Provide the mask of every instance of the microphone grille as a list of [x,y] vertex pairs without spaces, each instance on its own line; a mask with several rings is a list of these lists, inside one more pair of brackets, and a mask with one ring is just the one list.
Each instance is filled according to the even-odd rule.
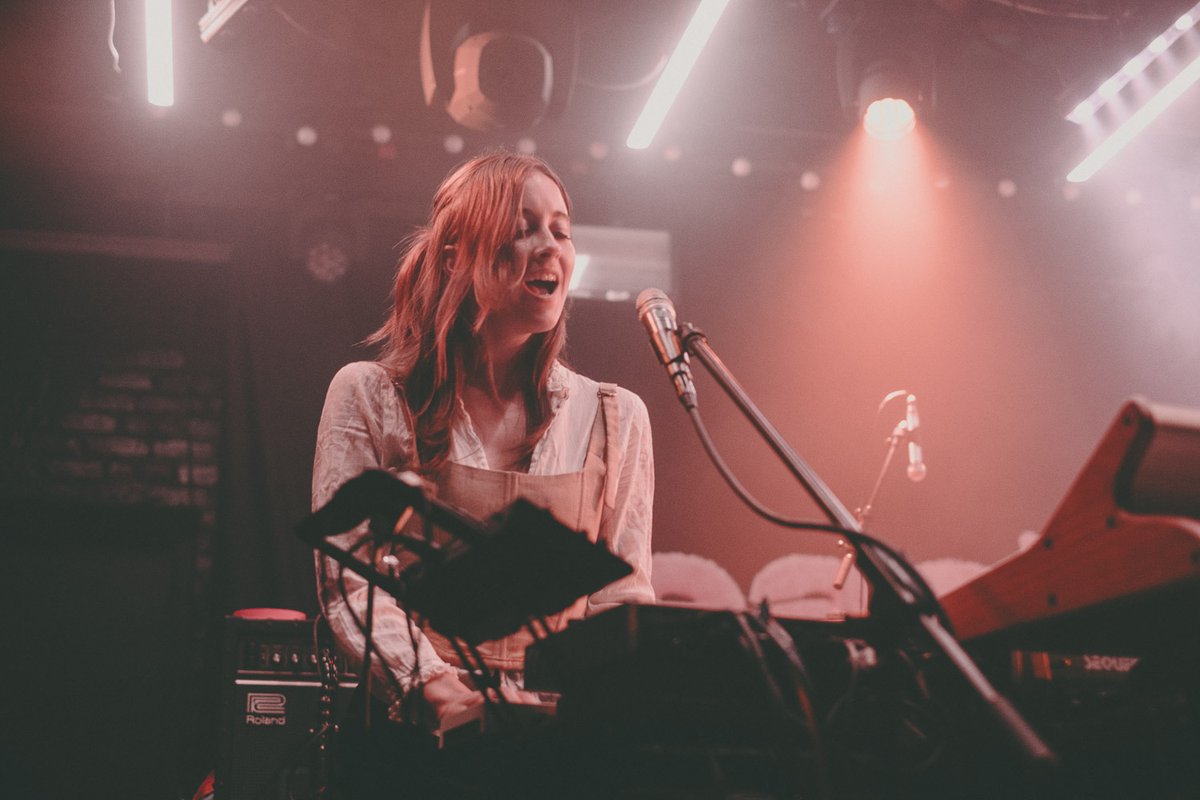
[[661,290],[657,288],[645,288],[638,296],[636,300],[636,311],[639,316],[643,315],[647,309],[653,306],[665,304],[674,314],[674,308],[668,296]]

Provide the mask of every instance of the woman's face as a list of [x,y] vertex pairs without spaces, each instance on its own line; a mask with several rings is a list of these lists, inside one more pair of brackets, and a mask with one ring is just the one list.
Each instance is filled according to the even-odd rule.
[[566,202],[556,183],[544,173],[535,170],[526,180],[523,188],[516,237],[512,247],[513,271],[522,276],[520,282],[510,290],[501,305],[492,312],[485,327],[507,339],[527,340],[530,336],[552,330],[562,315],[574,266],[575,254]]

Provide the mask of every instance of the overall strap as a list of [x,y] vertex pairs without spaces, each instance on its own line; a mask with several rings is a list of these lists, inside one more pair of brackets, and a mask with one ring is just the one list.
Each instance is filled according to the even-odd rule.
[[[615,507],[617,486],[620,412],[617,397],[617,385],[610,383],[601,383],[598,392],[600,402],[597,416],[603,416],[604,432],[604,462],[606,466],[605,475],[604,502],[609,509]],[[596,438],[593,434],[591,448],[597,448]]]

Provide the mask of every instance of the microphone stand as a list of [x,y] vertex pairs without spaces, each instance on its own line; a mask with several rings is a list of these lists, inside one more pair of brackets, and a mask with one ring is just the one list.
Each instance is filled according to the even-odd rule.
[[879,491],[890,466],[892,460],[897,449],[907,434],[907,421],[901,419],[887,439],[888,447],[879,473],[872,489],[866,501],[856,512],[856,516],[860,529],[864,527],[873,507],[873,503]]
[[898,553],[862,533],[859,523],[835,495],[784,439],[756,406],[709,344],[704,333],[688,322],[680,327],[683,348],[697,358],[763,437],[833,524],[844,529],[844,535],[854,544],[860,568],[875,588],[885,590],[873,594],[871,605],[876,609],[886,601],[890,610],[910,617],[924,629],[936,647],[963,677],[1030,762],[1037,765],[1052,766],[1057,764],[1057,756],[1017,711],[993,686],[943,623],[944,612],[919,575]]
[[[865,503],[854,513],[860,530],[864,528],[872,510],[874,501],[880,489],[896,450],[907,433],[907,420],[901,420],[887,439],[888,447],[880,470],[873,487]],[[856,549],[844,539],[840,539],[838,544],[846,549],[833,582],[833,587],[836,591],[842,589],[856,560]]]

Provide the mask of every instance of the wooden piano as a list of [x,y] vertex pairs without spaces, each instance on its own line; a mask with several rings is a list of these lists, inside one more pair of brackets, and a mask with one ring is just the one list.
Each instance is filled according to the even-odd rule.
[[1124,798],[1200,797],[1200,647],[1200,412],[1133,399],[1124,405],[1032,547],[997,564],[976,579],[940,598],[958,637],[999,687],[1059,755],[1064,763],[1051,797]]
[[966,641],[999,637],[1016,646],[1129,653],[1172,643],[1180,637],[1197,638],[1200,601],[1200,411],[1159,405],[1136,397],[1125,404],[1032,547],[994,565],[988,572],[940,598],[959,638]]

